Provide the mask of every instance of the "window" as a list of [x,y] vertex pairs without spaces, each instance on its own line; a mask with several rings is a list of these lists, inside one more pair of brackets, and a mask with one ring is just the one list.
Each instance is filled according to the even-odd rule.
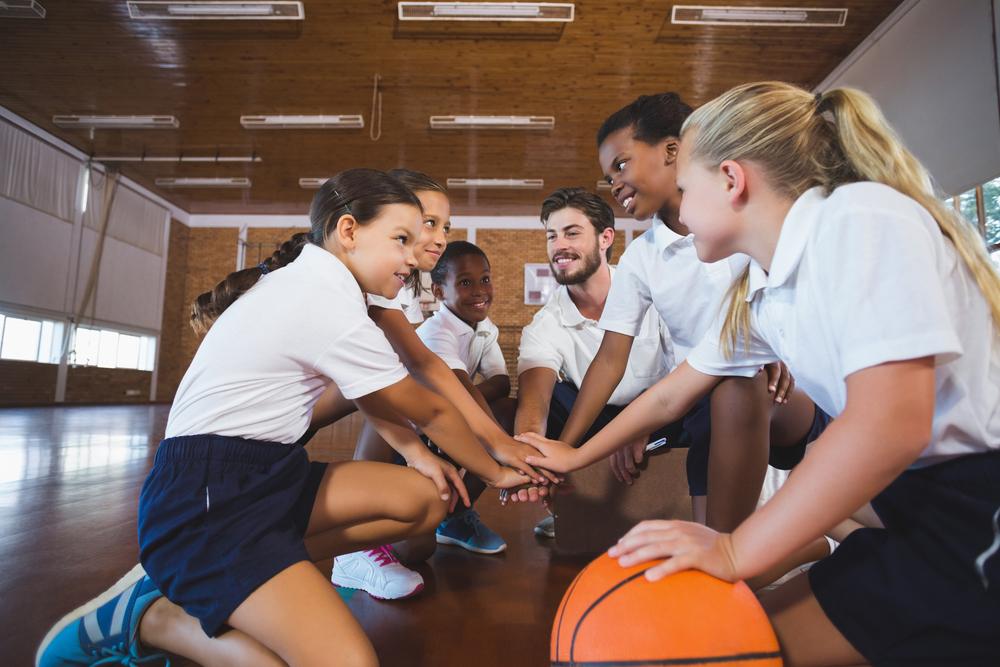
[[78,326],[75,333],[70,359],[71,364],[87,366],[96,366],[106,368],[125,368],[152,371],[155,361],[156,342],[154,337],[127,333],[112,330]]
[[983,236],[986,245],[994,262],[1000,262],[1000,176],[958,196],[958,209],[965,218],[974,224]]
[[1000,244],[1000,176],[982,186],[985,219],[986,241],[989,246]]
[[62,341],[63,324],[59,322],[29,318],[25,318],[0,313],[0,358],[8,360],[16,360],[46,363],[59,363],[59,347]]

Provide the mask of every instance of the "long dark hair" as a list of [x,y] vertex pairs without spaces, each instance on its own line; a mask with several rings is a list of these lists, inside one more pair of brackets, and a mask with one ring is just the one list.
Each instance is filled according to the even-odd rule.
[[382,171],[371,169],[352,169],[341,172],[324,183],[313,199],[310,211],[311,231],[297,233],[284,243],[267,259],[255,266],[231,273],[212,290],[199,296],[192,305],[191,323],[196,332],[207,331],[213,322],[237,299],[248,290],[265,274],[285,266],[296,259],[307,242],[322,246],[333,231],[341,215],[350,214],[363,226],[376,218],[383,206],[400,203],[421,207],[419,200],[403,183]]

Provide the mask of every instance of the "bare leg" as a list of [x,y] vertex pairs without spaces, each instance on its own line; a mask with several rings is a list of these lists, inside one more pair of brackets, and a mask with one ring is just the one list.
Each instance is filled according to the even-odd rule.
[[372,667],[379,664],[375,652],[365,633],[335,590],[313,564],[304,562],[299,562],[283,570],[252,593],[229,618],[229,625],[256,639],[292,667],[308,667],[334,664],[352,667]]
[[764,573],[747,580],[747,585],[753,590],[758,590],[773,583],[795,568],[821,559],[830,555],[830,546],[826,538],[819,538],[806,546],[790,555]]
[[807,575],[802,574],[782,585],[761,595],[760,600],[770,619],[780,643],[786,667],[842,667],[866,665],[866,661],[836,628],[823,611],[810,588]]
[[145,646],[154,646],[170,653],[183,656],[205,667],[214,667],[242,665],[268,667],[283,667],[285,662],[261,643],[238,630],[232,630],[214,639],[207,636],[196,619],[190,616],[181,608],[163,597],[152,604],[143,616],[140,626],[140,642]]
[[770,399],[764,373],[752,378],[731,377],[724,380],[716,387],[711,396],[711,435],[708,478],[709,495],[707,500],[706,521],[709,527],[724,532],[731,532],[755,510],[760,495],[768,460]]
[[707,497],[703,495],[699,496],[691,496],[692,510],[692,520],[697,523],[704,525],[706,524],[707,503]]
[[[235,611],[229,622],[235,629],[215,638],[208,638],[196,620],[165,598],[154,603],[140,621],[140,639],[145,644],[187,657],[206,667],[229,665],[259,665],[263,666],[329,664],[331,660],[339,665],[377,665],[370,642],[327,580],[311,563],[299,562],[280,573],[256,591]],[[415,471],[398,466],[365,462],[331,463],[319,488],[307,532],[306,546],[317,558],[382,544],[408,535],[433,530],[448,508],[438,497],[434,484]],[[393,488],[392,494],[379,493],[378,489]]]

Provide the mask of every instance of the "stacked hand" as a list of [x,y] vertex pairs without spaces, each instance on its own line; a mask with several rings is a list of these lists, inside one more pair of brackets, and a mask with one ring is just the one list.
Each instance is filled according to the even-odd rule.
[[631,486],[634,479],[639,476],[638,465],[644,460],[648,436],[643,436],[615,451],[608,459],[616,479]]

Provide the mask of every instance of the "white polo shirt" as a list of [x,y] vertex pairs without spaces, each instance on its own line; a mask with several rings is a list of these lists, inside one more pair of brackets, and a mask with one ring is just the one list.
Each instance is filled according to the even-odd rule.
[[[534,368],[547,368],[557,373],[561,380],[567,380],[579,387],[603,340],[604,330],[598,326],[598,322],[583,316],[571,298],[568,287],[560,284],[522,332],[517,369],[518,374]],[[648,308],[633,343],[624,376],[610,397],[609,404],[619,406],[627,405],[646,389],[668,373],[673,366],[673,352],[669,334],[655,309]]]
[[628,245],[620,260],[599,324],[602,329],[636,337],[641,330],[648,309],[652,305],[668,328],[673,347],[675,362],[679,364],[702,338],[714,320],[723,297],[736,276],[741,273],[749,259],[743,254],[713,263],[704,263],[697,258],[692,235],[680,236],[658,219],[654,218],[652,227]]
[[428,348],[440,357],[452,369],[466,371],[471,379],[478,373],[486,379],[496,376],[508,374],[505,361],[498,341],[499,330],[488,318],[481,322],[473,329],[442,304],[439,310],[415,330],[417,334]]
[[916,465],[927,465],[953,457],[1000,448],[1000,347],[987,303],[951,243],[942,236],[930,214],[911,199],[886,186],[873,183],[857,183],[839,187],[826,199],[819,188],[807,191],[795,203],[785,219],[768,275],[755,261],[750,264],[750,284],[752,335],[748,351],[738,344],[734,360],[727,360],[719,348],[720,321],[688,357],[688,363],[699,371],[714,375],[753,375],[762,364],[779,359],[787,364],[798,384],[827,414],[838,416],[846,406],[846,377],[859,370],[887,362],[936,356],[936,398],[931,441]]
[[380,295],[370,294],[366,295],[369,306],[375,306],[389,310],[397,310],[403,312],[407,319],[412,324],[420,324],[424,322],[424,318],[419,299],[413,293],[412,288],[408,285],[404,285],[395,298],[389,299]]
[[308,243],[295,261],[264,276],[221,315],[204,338],[177,391],[166,426],[166,437],[212,433],[280,443],[295,443],[308,429],[314,404],[327,386],[334,382],[346,398],[353,399],[393,385],[407,374],[382,332],[368,316],[364,295],[352,273],[333,254]]

